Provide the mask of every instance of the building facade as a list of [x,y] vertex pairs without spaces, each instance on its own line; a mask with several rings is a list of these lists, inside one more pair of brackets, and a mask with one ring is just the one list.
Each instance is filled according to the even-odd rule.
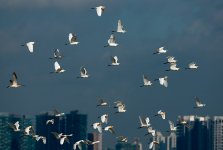
[[[211,128],[211,121],[210,117],[206,116],[207,117],[191,116],[186,116],[180,117],[179,115],[179,119],[177,126],[177,150],[211,150],[212,140],[211,135],[212,137]],[[187,125],[182,124],[180,121],[181,120],[183,120],[187,122]]]
[[[38,135],[45,136],[47,140],[46,144],[41,143],[43,142],[38,142],[36,145],[36,149],[47,150],[65,150],[63,149],[69,150],[73,150],[73,145],[76,141],[86,139],[87,137],[87,115],[83,114],[79,114],[78,111],[71,111],[71,112],[60,117],[56,117],[52,112],[43,113],[36,116],[36,134]],[[67,135],[71,134],[73,135],[72,137],[68,137],[69,139],[69,143],[65,141],[63,145],[61,145],[59,141],[52,133],[53,132],[62,133]],[[50,124],[46,125],[46,121],[50,119],[54,119],[54,125]],[[87,148],[83,147],[83,150]]]
[[[0,113],[0,150],[34,150],[35,148],[35,141],[29,136],[23,136],[23,132],[26,127],[32,125],[32,119],[25,116],[18,115],[6,113]],[[9,123],[13,124],[17,121],[19,121],[20,127],[18,128],[22,130],[19,132],[14,132],[12,128],[10,128]]]
[[213,142],[212,146],[213,150],[223,150],[223,116],[214,116],[212,122],[212,129],[213,133],[212,136]]

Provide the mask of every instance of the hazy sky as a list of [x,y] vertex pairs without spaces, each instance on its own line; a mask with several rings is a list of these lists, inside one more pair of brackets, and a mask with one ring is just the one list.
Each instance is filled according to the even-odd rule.
[[[0,97],[1,101],[0,112],[6,112],[33,115],[56,108],[61,111],[66,112],[77,109],[82,113],[88,114],[89,132],[95,131],[89,125],[98,120],[98,116],[107,112],[111,114],[110,124],[115,126],[118,135],[128,136],[130,141],[139,136],[145,146],[149,138],[144,137],[145,130],[136,129],[139,125],[138,115],[152,116],[161,109],[167,112],[167,118],[176,121],[178,115],[223,115],[222,86],[223,81],[221,79],[223,75],[222,65],[223,61],[223,4],[222,0],[120,0],[68,0],[64,1],[58,0],[0,0],[0,69]],[[111,104],[119,98],[126,103],[127,113],[114,115],[114,108],[104,109],[95,108],[98,96],[108,99]],[[147,75],[152,79],[167,75],[169,79],[169,87],[165,88],[154,82],[152,87],[140,88],[143,73]],[[115,34],[119,46],[104,48],[112,30],[116,29],[118,19],[121,19],[127,31],[125,34]],[[59,48],[65,57],[58,62],[67,72],[60,74],[49,74],[54,68],[54,62],[48,58],[52,56],[54,48]],[[178,61],[178,66],[182,69],[178,72],[166,72],[169,66],[163,64],[169,55],[175,56]],[[18,81],[27,86],[17,89],[6,89],[13,71],[17,73]],[[157,118],[151,118],[151,123],[156,130],[166,131],[169,122]],[[67,46],[63,44],[67,42],[70,31],[77,34],[80,44],[76,46]],[[80,66],[86,66],[91,77],[83,80],[77,78]],[[207,107],[199,110],[194,109],[194,96],[200,97]],[[95,11],[89,8],[104,4],[107,8],[101,18],[97,16]],[[119,67],[107,67],[112,55],[117,55],[121,64]],[[116,138],[107,132],[104,136],[106,146],[115,145]],[[30,41],[36,41],[33,55],[26,48],[19,45]],[[192,60],[198,63],[200,69],[193,71],[184,69]],[[153,55],[154,50],[162,46],[168,50],[168,54]]]

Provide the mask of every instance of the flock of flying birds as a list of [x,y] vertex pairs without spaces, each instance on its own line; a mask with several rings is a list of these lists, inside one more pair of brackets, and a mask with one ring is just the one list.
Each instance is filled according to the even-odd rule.
[[[157,131],[152,127],[149,117],[143,117],[139,116],[139,120],[140,126],[138,127],[139,129],[143,128],[147,129],[147,133],[144,135],[151,135],[153,140],[149,143],[149,149],[153,149],[154,145],[160,144],[159,143],[159,142],[155,140],[154,140],[156,136]],[[111,125],[107,125],[108,124],[109,116],[111,116],[107,113],[104,114],[98,117],[100,121],[96,122],[91,125],[93,128],[94,129],[98,130],[99,133],[102,133],[104,129],[104,131],[108,131],[113,134],[116,135],[115,128],[114,130],[114,126]],[[126,109],[126,105],[121,101],[119,100],[114,102],[115,106],[113,107],[118,109],[117,110],[115,113],[123,113],[127,111]],[[97,107],[110,107],[109,102],[104,99],[100,98],[98,101]],[[199,98],[197,97],[195,97],[195,104],[194,108],[200,108],[205,107],[206,104],[203,104]],[[169,125],[170,129],[165,132],[173,133],[171,132],[176,132],[177,128],[174,124],[174,122],[170,120],[168,120]],[[166,120],[166,112],[160,110],[152,117],[156,117],[157,116],[163,119],[164,120]],[[124,143],[128,142],[128,137],[121,135],[122,136],[117,136],[118,142]],[[180,119],[178,123],[188,128],[191,128],[187,121],[186,121],[181,118]],[[105,125],[107,126],[103,127],[104,123]]]
[[[110,125],[103,127],[103,125],[108,123],[109,114],[106,113],[98,117],[101,120],[92,124],[93,129],[97,129],[100,134],[104,130],[116,135],[115,131],[114,126]],[[109,43],[103,47],[115,47],[119,45],[115,39],[115,32],[119,33],[123,33],[128,32],[124,28],[121,21],[122,20],[118,20],[117,30],[112,32],[109,38],[107,43]],[[152,128],[149,117],[143,117],[139,116],[140,126],[139,128],[143,128],[147,129],[146,135],[150,135],[155,138],[156,134],[156,130]],[[54,71],[50,73],[62,73],[66,71],[65,69],[61,67],[57,60],[61,60],[63,57],[59,49],[56,49],[53,54],[54,55],[50,59],[56,60],[54,64]],[[32,126],[24,127],[24,136],[29,136],[33,137],[37,141],[42,140],[43,144],[46,144],[46,137],[38,135],[36,135]],[[165,71],[178,71],[181,69],[177,65],[177,60],[172,56],[168,56],[167,61],[163,64],[169,64],[169,68]],[[72,134],[66,135],[62,133],[52,132],[55,137],[60,143],[62,146],[65,142],[69,142],[69,137],[73,136]],[[72,145],[74,150],[77,148],[82,149],[82,144],[90,145],[95,144],[101,141],[91,141],[84,139],[81,140],[77,141]],[[18,88],[24,85],[17,82],[17,74],[13,71],[12,78],[7,88]],[[126,113],[126,106],[121,100],[114,102],[115,104],[114,108],[118,110],[114,113]],[[70,32],[68,36],[68,42],[64,45],[76,45],[80,43],[77,39],[76,35]],[[146,75],[143,74],[143,84],[139,87],[147,87],[152,85],[153,81],[149,79]],[[155,81],[159,81],[160,85],[161,85],[167,88],[168,86],[168,77],[164,76],[154,80]],[[80,76],[77,78],[88,78],[89,76],[86,68],[83,65],[80,69]],[[9,123],[9,126],[16,132],[21,132],[19,121],[14,122],[16,123]],[[105,6],[99,6],[91,9],[95,9],[98,16],[101,17],[106,8]],[[34,46],[35,42],[29,42],[20,46],[26,46],[31,54],[34,52]],[[113,55],[111,58],[111,64],[108,66],[119,66],[118,57]],[[164,47],[160,47],[152,54],[164,54],[168,52]],[[194,70],[198,69],[198,65],[194,62],[192,62],[184,69],[189,69]],[[108,102],[104,99],[100,99],[97,106],[100,107],[109,106]],[[152,117],[159,116],[165,120],[166,118],[166,112],[160,110]],[[196,104],[195,108],[201,108],[205,106],[199,99],[200,98],[196,97]],[[169,120],[170,130],[167,132],[176,132],[176,127],[173,122]],[[118,142],[127,142],[128,138],[124,136],[117,136]],[[156,145],[160,143],[154,140],[149,143],[149,149],[151,149]],[[55,110],[54,113],[55,117],[61,117],[66,114],[59,112]],[[47,120],[46,124],[47,126],[55,124],[54,119],[50,119],[52,120]],[[180,124],[184,125],[189,128],[190,128],[189,124],[184,120],[180,120]]]
[[[24,134],[21,136],[29,136],[31,137],[38,142],[38,141],[42,140],[42,143],[46,145],[47,139],[46,137],[41,135],[37,135],[34,130],[33,126],[28,126],[23,128],[25,129],[23,131],[21,130],[19,121],[17,121],[13,124],[14,123],[9,123],[9,127],[11,127],[12,128],[14,132],[21,132]],[[60,145],[63,145],[65,142],[70,143],[69,138],[73,136],[73,134],[67,134],[69,135],[62,133],[52,132],[51,132],[53,136],[54,134],[55,139],[59,141]],[[100,142],[101,141],[91,141],[87,139],[83,139],[83,140],[76,141],[73,145],[73,149],[76,150],[77,146],[80,150],[82,149],[82,144],[89,145],[93,145]],[[54,110],[54,117],[62,117],[66,114],[64,113],[62,113],[56,110]],[[46,126],[51,126],[56,124],[54,119],[50,119],[46,121]]]

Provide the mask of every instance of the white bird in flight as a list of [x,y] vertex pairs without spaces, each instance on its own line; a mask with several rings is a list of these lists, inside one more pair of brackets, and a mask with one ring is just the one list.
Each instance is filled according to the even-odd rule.
[[27,43],[20,46],[27,46],[28,49],[30,53],[33,53],[33,49],[35,42],[27,42]]
[[108,102],[104,99],[100,98],[99,97],[97,107],[100,106],[109,106]]
[[54,67],[55,71],[53,72],[49,72],[52,73],[62,73],[66,71],[66,70],[61,67],[57,61],[54,63]]
[[62,57],[62,56],[59,49],[55,49],[53,55],[54,56],[49,59],[61,59]]
[[117,105],[113,108],[118,108],[117,112],[114,113],[123,113],[127,111],[126,108],[125,104],[121,101],[115,101],[117,102],[113,102]]
[[9,122],[9,126],[13,129],[13,131],[17,132],[20,131],[19,126],[20,126],[19,121],[16,121],[14,124],[10,123]]
[[9,88],[17,88],[23,86],[25,85],[23,85],[18,83],[17,80],[17,76],[15,72],[13,72],[12,76],[12,80],[8,80],[10,81],[10,85],[6,87]]
[[94,145],[95,144],[100,143],[100,141],[96,141],[84,140],[84,144],[90,145]]
[[32,126],[29,126],[25,128],[24,131],[24,135],[33,135],[34,134],[34,130]]
[[65,141],[66,142],[69,143],[69,141],[68,136],[63,135],[60,139],[60,145],[63,145]]
[[109,65],[107,66],[119,66],[121,64],[119,63],[118,62],[118,57],[116,56],[115,56],[111,57],[111,59],[112,63]]
[[107,124],[108,122],[108,114],[104,114],[99,117],[97,118],[100,118],[102,123],[103,123]]
[[46,145],[46,137],[37,135],[33,135],[32,137],[37,141],[39,141],[41,139],[44,145],[45,143]]
[[118,108],[119,106],[123,106],[125,104],[121,101],[120,100],[113,102],[117,105],[113,108]]
[[97,129],[99,133],[102,133],[102,123],[98,122],[94,123],[91,125],[94,129]]
[[187,121],[182,118],[181,117],[178,121],[178,122],[189,129],[191,128],[191,127]]
[[124,28],[122,24],[122,22],[119,18],[118,22],[117,29],[116,31],[111,31],[113,32],[124,33],[128,31],[124,30]]
[[55,109],[54,110],[54,116],[57,117],[61,117],[65,115],[65,113],[62,113]]
[[169,120],[170,132],[175,132],[177,128],[176,125],[175,127],[173,122]]
[[123,113],[127,111],[126,108],[126,106],[125,105],[121,105],[119,106],[118,107],[118,111],[115,113]]
[[163,85],[164,87],[168,87],[168,77],[166,76],[164,77],[160,77],[159,79],[155,79],[155,81],[159,80],[160,85]]
[[71,33],[69,33],[68,37],[69,43],[64,44],[67,45],[76,45],[80,43],[80,42],[77,41],[77,36],[75,34]]
[[80,140],[74,143],[76,144],[73,145],[73,149],[76,150],[76,149],[78,145],[79,150],[82,150],[82,144],[81,146],[82,143],[88,145],[93,145],[98,143],[101,141],[96,141],[84,140]]
[[159,110],[155,116],[161,116],[162,119],[166,119],[166,113],[164,111],[160,110]]
[[106,131],[109,131],[110,133],[115,134],[114,126],[107,126],[103,129]]
[[99,17],[103,15],[101,14],[105,11],[106,7],[104,6],[98,6],[94,8],[90,8],[92,9],[96,9],[96,12]]
[[179,71],[181,69],[179,68],[178,68],[176,63],[170,63],[170,68],[167,70],[165,71]]
[[89,75],[85,67],[82,66],[80,69],[80,76],[76,78],[88,78],[89,76]]
[[109,47],[107,46],[114,47],[118,46],[118,42],[117,44],[115,38],[114,34],[111,34],[109,39],[108,40],[108,45],[104,46],[105,47]]
[[194,62],[190,62],[192,63],[189,63],[187,68],[184,69],[197,69],[198,67],[198,65]]
[[56,139],[60,139],[63,135],[63,133],[51,132],[55,137]]
[[54,119],[50,119],[46,121],[46,125],[51,124],[53,125],[54,123]]
[[69,141],[68,137],[71,137],[72,135],[73,134],[67,135],[62,134],[64,133],[51,132],[55,137],[56,139],[60,140],[60,145],[63,145],[65,141],[69,143]]
[[152,53],[155,54],[163,54],[167,52],[168,51],[163,48],[165,47],[161,47],[157,49],[156,52]]
[[84,140],[79,140],[78,142],[77,140],[73,146],[73,149],[76,150],[77,145],[78,146],[79,150],[82,150],[82,146],[81,143],[84,143]]
[[148,127],[147,130],[147,134],[144,135],[148,135],[151,134],[154,138],[156,133],[156,132],[157,131],[151,128],[153,127]]
[[128,142],[128,138],[123,136],[119,136],[115,138],[119,139],[118,140],[118,142],[123,142],[124,143]]
[[178,61],[174,59],[176,58],[172,56],[167,56],[167,62],[163,63],[165,64],[172,63],[176,63]]
[[152,84],[152,83],[147,76],[143,75],[143,85],[139,86],[142,87],[147,86],[151,86]]
[[139,117],[140,123],[140,127],[138,128],[148,128],[151,124],[150,125],[150,121],[149,117],[143,118],[140,116]]
[[158,144],[160,143],[156,141],[152,141],[149,145],[149,149],[153,149],[153,147],[157,144]]
[[201,108],[206,106],[206,104],[202,103],[200,99],[196,96],[195,98],[196,106],[193,108]]

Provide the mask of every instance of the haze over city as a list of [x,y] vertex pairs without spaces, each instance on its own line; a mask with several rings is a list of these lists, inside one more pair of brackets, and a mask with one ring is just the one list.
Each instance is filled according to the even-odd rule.
[[[27,0],[16,1],[12,0],[4,1],[0,0],[0,41],[1,45],[0,56],[0,94],[1,100],[0,111],[33,116],[40,113],[57,109],[64,113],[74,109],[88,116],[88,132],[94,131],[90,125],[98,120],[98,116],[107,113],[112,114],[109,123],[115,126],[117,133],[128,137],[130,142],[138,136],[145,146],[149,140],[145,137],[143,131],[137,129],[139,125],[139,115],[153,117],[160,109],[165,111],[167,119],[176,121],[178,115],[188,115],[211,116],[223,114],[221,96],[223,69],[222,71],[223,56],[222,46],[223,24],[223,2],[219,0],[214,1],[208,0],[189,0],[185,1],[173,0],[93,0],[89,1],[83,0],[68,0],[64,1],[54,0],[35,0],[31,2]],[[125,103],[127,111],[125,113],[115,114],[115,108],[96,108],[98,97],[106,99],[113,106],[115,101],[121,100]],[[49,59],[57,47],[65,57],[58,61],[66,71],[60,74],[50,74],[54,69],[54,60]],[[118,47],[104,47],[113,30],[116,30],[120,18],[127,33],[114,33]],[[156,130],[165,131],[169,128],[168,122],[158,118],[151,118],[151,123]],[[173,56],[178,60],[177,66],[181,68],[178,72],[164,71],[169,69],[169,64],[162,64],[167,61],[166,56]],[[17,74],[19,83],[26,85],[17,89],[7,88],[13,72]],[[110,134],[103,134],[105,146],[115,145],[117,139]],[[66,45],[69,33],[75,33],[80,43],[76,45]],[[168,88],[163,87],[153,79],[168,75]],[[80,66],[85,66],[90,76],[86,79],[78,79]],[[140,87],[143,83],[142,74],[147,75],[152,81],[154,85],[147,87]],[[194,109],[196,95],[207,105],[201,109]],[[100,18],[92,8],[101,5],[105,5],[106,9]],[[30,53],[26,47],[19,46],[30,41],[35,41],[34,52]],[[121,65],[109,67],[110,57],[117,55]],[[184,70],[190,62],[196,62],[199,67],[195,70]],[[165,54],[153,54],[160,46],[168,50]]]

